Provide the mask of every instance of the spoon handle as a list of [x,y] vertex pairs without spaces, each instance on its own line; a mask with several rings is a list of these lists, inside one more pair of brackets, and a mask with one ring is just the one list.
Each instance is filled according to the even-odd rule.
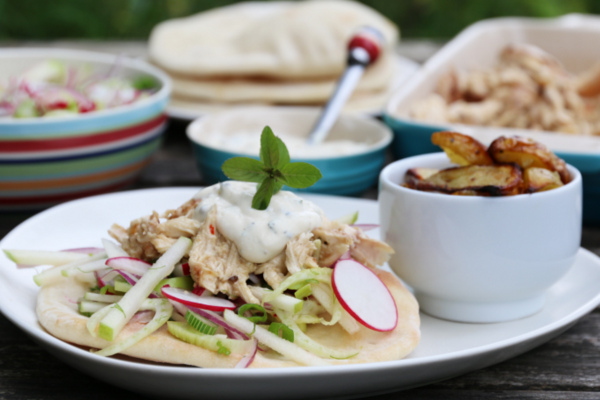
[[359,82],[364,72],[365,68],[376,60],[379,55],[381,44],[381,34],[372,28],[364,28],[351,39],[348,46],[349,52],[345,70],[341,77],[338,81],[333,94],[326,104],[311,132],[308,138],[308,144],[313,145],[317,144],[323,141],[336,121],[343,107]]

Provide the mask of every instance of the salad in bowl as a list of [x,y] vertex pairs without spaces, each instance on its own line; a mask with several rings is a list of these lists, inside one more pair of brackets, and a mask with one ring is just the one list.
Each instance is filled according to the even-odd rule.
[[118,60],[108,72],[96,72],[88,65],[76,65],[60,59],[49,59],[34,63],[19,74],[7,76],[0,80],[0,117],[25,118],[74,116],[99,110],[113,108],[133,103],[150,95],[160,89],[160,83],[148,75],[142,75],[131,79],[123,76],[119,73],[120,68]]

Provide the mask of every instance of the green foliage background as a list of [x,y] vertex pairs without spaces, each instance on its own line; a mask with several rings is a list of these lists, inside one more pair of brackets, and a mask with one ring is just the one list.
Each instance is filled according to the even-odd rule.
[[[104,39],[121,40],[147,38],[153,26],[163,20],[189,15],[209,9],[238,2],[234,0],[0,0],[0,40]],[[600,0],[360,0],[365,4],[377,10],[399,25],[403,38],[413,37],[439,39],[451,38],[471,23],[486,18],[505,16],[520,16],[553,17],[574,12],[600,14]]]

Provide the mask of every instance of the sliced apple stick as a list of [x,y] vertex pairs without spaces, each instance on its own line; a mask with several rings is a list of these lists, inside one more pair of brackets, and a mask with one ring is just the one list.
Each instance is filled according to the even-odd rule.
[[124,296],[119,302],[114,304],[104,317],[99,322],[97,335],[106,340],[111,341],[114,339],[131,318],[139,309],[142,303],[145,301],[162,279],[166,278],[173,270],[176,263],[180,261],[188,252],[192,244],[191,239],[184,237],[180,237],[150,268],[140,279]]

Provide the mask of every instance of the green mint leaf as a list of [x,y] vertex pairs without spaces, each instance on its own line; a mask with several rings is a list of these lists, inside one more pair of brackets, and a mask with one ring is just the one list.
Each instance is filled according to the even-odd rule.
[[291,163],[288,150],[284,142],[274,134],[269,126],[264,127],[261,136],[260,160],[247,157],[235,157],[225,161],[222,166],[223,173],[230,179],[257,183],[257,190],[252,200],[252,208],[259,210],[265,210],[268,206],[272,197],[285,185],[298,189],[309,187],[318,181],[322,176],[320,171],[311,164],[300,162]]
[[273,195],[280,190],[283,184],[274,179],[266,179],[257,185],[257,190],[252,200],[252,208],[259,210],[265,210],[268,206]]
[[311,164],[303,162],[295,162],[293,163],[288,163],[281,168],[280,172],[283,176],[283,180],[286,185],[295,188],[301,189],[309,187],[316,183],[322,176],[320,170]]
[[234,157],[225,161],[221,167],[224,174],[229,178],[235,180],[260,183],[266,178],[268,177],[268,173],[264,170],[264,166],[261,161],[247,157]]
[[266,169],[279,169],[291,161],[288,150],[286,146],[280,138],[276,137],[269,126],[265,126],[261,135],[261,141],[260,158]]

